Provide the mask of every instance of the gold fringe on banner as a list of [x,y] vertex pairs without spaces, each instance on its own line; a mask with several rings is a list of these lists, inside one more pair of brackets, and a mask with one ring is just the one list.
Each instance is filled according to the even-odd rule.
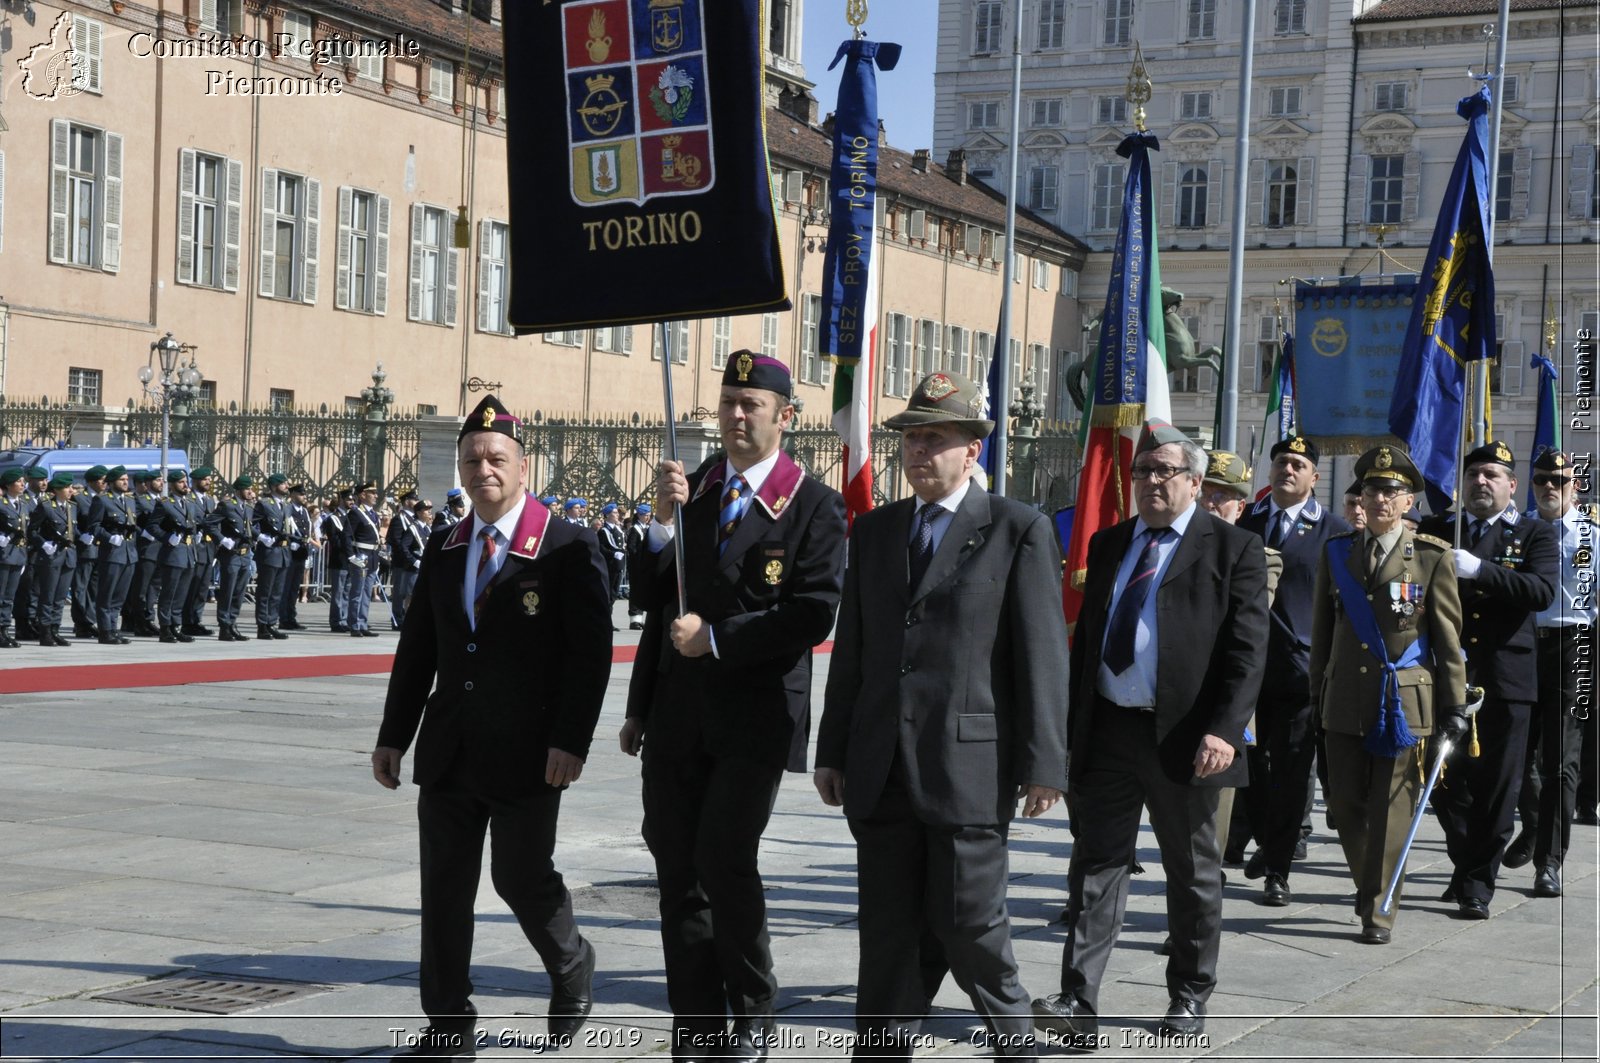
[[1086,569],[1079,569],[1073,571],[1070,576],[1071,585],[1074,590],[1081,592],[1085,586],[1086,580]]
[[1091,413],[1091,426],[1098,427],[1131,428],[1143,426],[1145,418],[1145,404],[1121,404],[1114,406],[1096,406]]
[[1405,449],[1405,443],[1392,434],[1374,436],[1352,435],[1324,435],[1308,434],[1306,438],[1313,442],[1325,456],[1344,455],[1359,455],[1376,446],[1387,444]]

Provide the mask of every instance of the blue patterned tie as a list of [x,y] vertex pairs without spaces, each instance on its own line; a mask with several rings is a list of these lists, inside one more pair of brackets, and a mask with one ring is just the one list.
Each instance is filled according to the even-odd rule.
[[1281,548],[1287,538],[1291,522],[1288,511],[1280,511],[1266,546],[1276,549]]
[[1158,545],[1172,533],[1170,529],[1148,529],[1147,539],[1110,620],[1103,656],[1103,661],[1114,675],[1120,675],[1133,663],[1138,622],[1159,562]]
[[740,475],[734,474],[730,479],[722,499],[719,517],[719,526],[718,541],[719,557],[726,551],[727,545],[737,526],[744,508],[743,498],[747,485]]
[[915,593],[933,558],[933,522],[946,511],[937,503],[931,503],[923,506],[918,515],[919,520],[910,549],[909,564],[909,589]]

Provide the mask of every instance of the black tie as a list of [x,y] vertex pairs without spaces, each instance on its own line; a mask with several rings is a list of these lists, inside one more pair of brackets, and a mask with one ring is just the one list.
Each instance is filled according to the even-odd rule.
[[1475,519],[1470,532],[1470,545],[1475,548],[1481,541],[1488,528],[1488,522],[1481,519]]
[[909,560],[910,590],[915,592],[928,568],[934,554],[932,522],[945,512],[940,505],[934,503],[925,505],[919,512],[916,533],[911,543]]
[[1368,562],[1368,571],[1369,579],[1375,576],[1382,563],[1383,555],[1383,550],[1380,540],[1374,537],[1370,541],[1370,550]]
[[1267,542],[1267,546],[1274,549],[1280,549],[1287,537],[1288,529],[1291,523],[1288,511],[1280,511],[1277,521]]
[[1113,675],[1121,675],[1131,664],[1134,658],[1138,619],[1148,595],[1158,563],[1158,545],[1171,533],[1170,529],[1149,529],[1146,541],[1110,620],[1103,658]]

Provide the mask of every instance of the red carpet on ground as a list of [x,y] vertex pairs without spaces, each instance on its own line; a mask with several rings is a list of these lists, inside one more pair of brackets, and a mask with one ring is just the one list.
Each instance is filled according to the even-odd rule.
[[[0,694],[10,694],[146,687],[388,673],[392,668],[393,652],[386,653],[291,657],[267,657],[193,661],[178,658],[168,661],[74,666],[64,659],[58,666],[0,669]],[[631,663],[637,648],[630,645],[613,647],[613,663]],[[816,647],[819,653],[831,652],[831,640]]]

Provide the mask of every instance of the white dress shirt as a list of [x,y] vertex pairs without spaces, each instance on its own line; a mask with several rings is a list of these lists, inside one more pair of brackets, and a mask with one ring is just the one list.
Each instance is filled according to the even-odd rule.
[[[775,467],[781,451],[775,451],[770,456],[756,463],[740,474],[730,461],[725,461],[722,482],[725,486],[734,475],[740,475],[748,487],[742,499],[741,518]],[[671,542],[675,533],[676,522],[663,523],[659,515],[651,522],[647,534],[647,547],[651,553],[658,553]]]

